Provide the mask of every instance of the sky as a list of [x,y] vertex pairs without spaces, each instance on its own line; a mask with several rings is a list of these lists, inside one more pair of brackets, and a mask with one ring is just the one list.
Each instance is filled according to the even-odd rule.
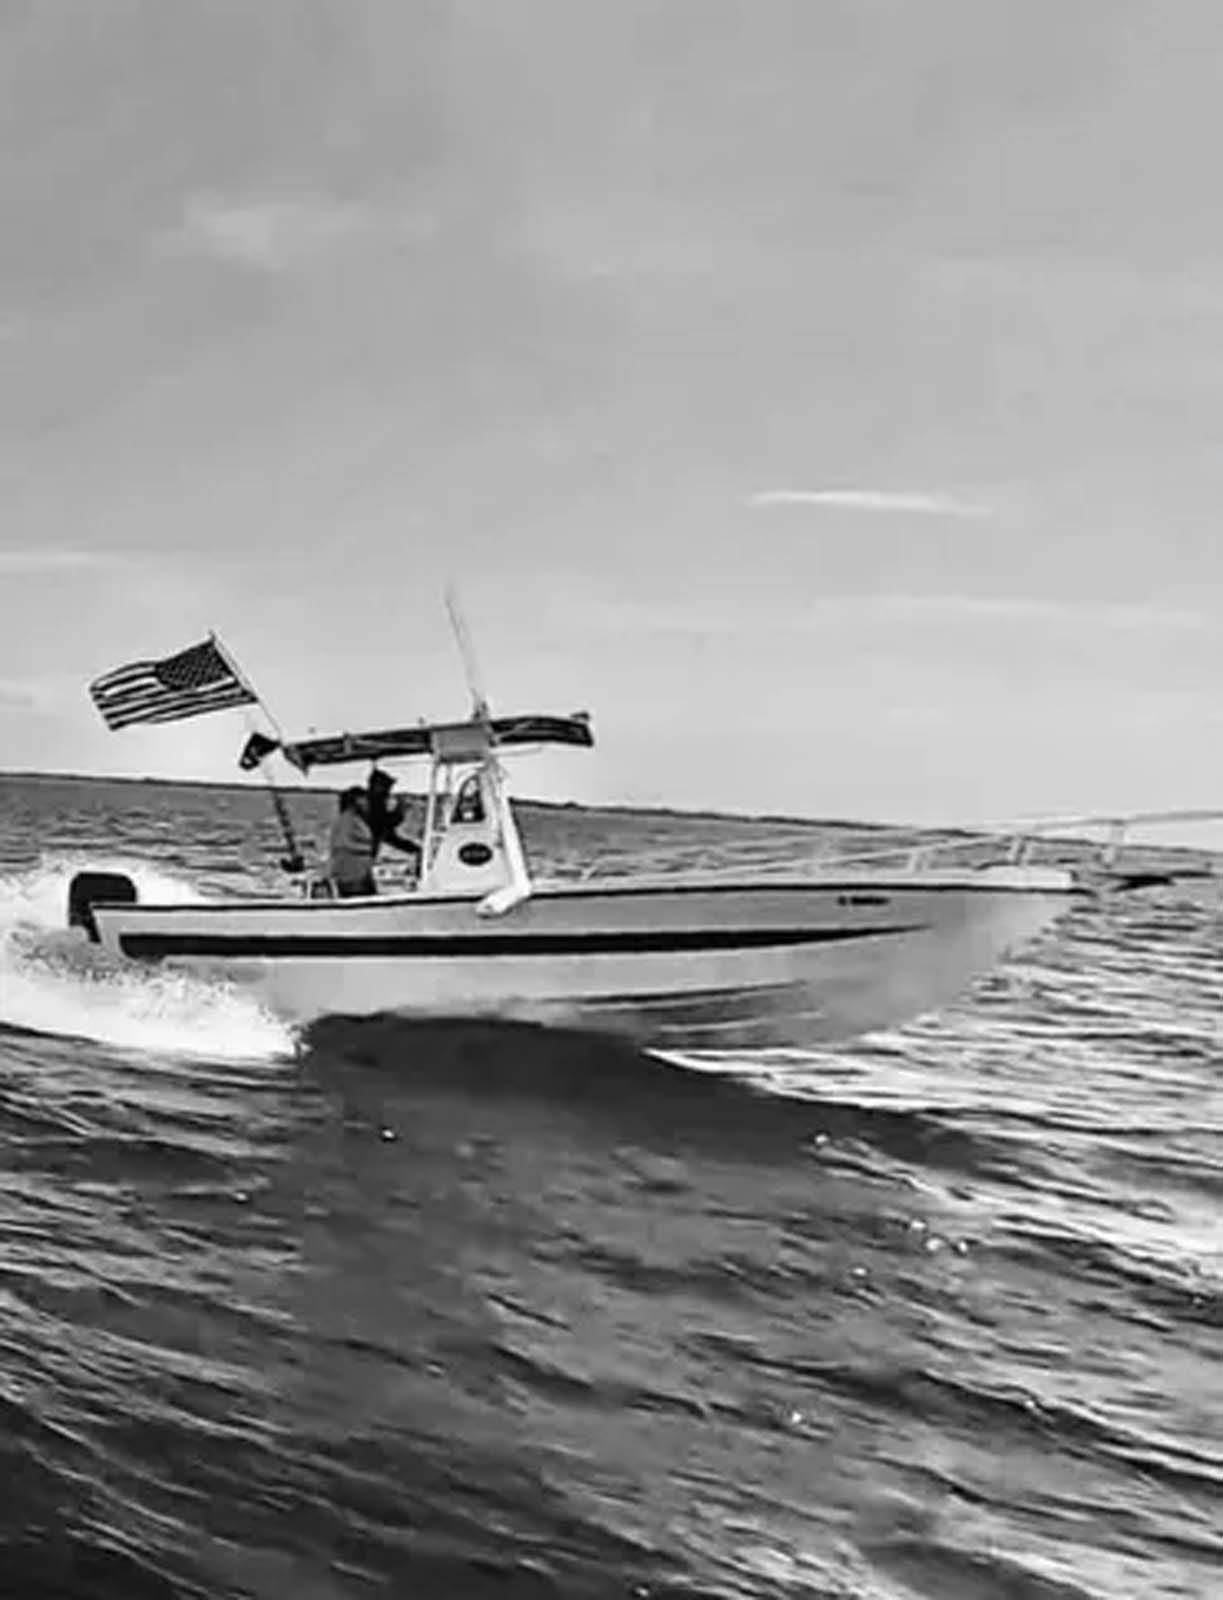
[[93,675],[219,633],[292,733],[459,715],[468,702],[441,595],[458,583],[495,710],[592,711],[597,749],[543,756],[520,772],[525,791],[555,798],[932,822],[1086,810],[1223,804],[1223,7],[1213,0],[443,0],[0,0],[0,767],[230,779],[245,729],[233,713],[154,730],[106,731],[85,694]]

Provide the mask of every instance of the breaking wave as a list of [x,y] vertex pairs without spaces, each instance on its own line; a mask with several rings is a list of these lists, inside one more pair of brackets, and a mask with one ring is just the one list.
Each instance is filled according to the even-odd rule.
[[[46,856],[37,868],[0,875],[0,1027],[91,1041],[114,1048],[214,1060],[243,1061],[284,1058],[295,1052],[294,1030],[253,997],[226,983],[164,970],[148,971],[121,966],[66,926],[67,891],[72,875],[87,863],[80,858]],[[136,883],[141,897],[167,903],[194,903],[206,898],[188,880],[118,856],[103,862],[91,857],[89,865],[127,874]]]

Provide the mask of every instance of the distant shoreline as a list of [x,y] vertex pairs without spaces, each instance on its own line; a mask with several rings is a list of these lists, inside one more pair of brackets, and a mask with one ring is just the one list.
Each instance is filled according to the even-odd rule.
[[[753,813],[677,807],[622,804],[589,804],[582,802],[537,799],[524,795],[514,797],[517,805],[555,812],[574,811],[599,815],[666,818],[679,820],[750,823],[791,826],[806,829],[835,828],[884,833],[910,826],[902,823],[807,817],[776,813]],[[138,789],[158,788],[258,795],[262,791],[258,783],[21,770],[0,770],[0,782],[99,784],[122,785]],[[326,796],[340,791],[322,782],[317,785],[276,785],[279,792],[286,796]],[[936,831],[948,833],[969,832],[961,827],[949,826]],[[418,801],[426,797],[406,789],[401,792]]]
[[[784,827],[814,831],[833,830],[891,837],[901,833],[951,841],[997,837],[997,829],[969,823],[921,824],[910,822],[803,816],[781,813],[758,813],[652,805],[602,804],[534,798],[528,795],[517,795],[514,803],[522,808],[556,814],[574,813],[592,817],[627,818]],[[0,769],[0,785],[7,781],[31,784],[116,785],[138,790],[162,789],[256,796],[267,791],[257,782],[233,782],[155,777]],[[317,798],[338,795],[341,786],[320,785],[277,785],[278,792],[286,797]],[[1172,851],[1210,852],[1205,846],[1177,841],[1161,846],[1134,841],[1135,847]],[[1064,845],[1088,843],[1087,838],[1072,834],[1050,836],[1051,841]],[[404,797],[423,805],[425,794],[403,788]]]

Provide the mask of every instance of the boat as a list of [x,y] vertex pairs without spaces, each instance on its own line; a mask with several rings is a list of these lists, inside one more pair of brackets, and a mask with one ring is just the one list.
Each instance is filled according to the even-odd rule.
[[[122,962],[155,963],[243,983],[290,1021],[390,1014],[420,1018],[496,1018],[625,1035],[647,1049],[693,1052],[824,1045],[904,1022],[945,1006],[1076,908],[1107,893],[1172,881],[1166,870],[1124,873],[1116,868],[1120,832],[1114,820],[1111,848],[1085,866],[1035,860],[1039,829],[992,837],[984,860],[976,834],[841,859],[816,858],[779,870],[635,871],[617,876],[593,861],[578,876],[545,878],[527,863],[508,779],[509,758],[540,747],[591,749],[595,734],[588,714],[494,716],[483,693],[473,686],[471,713],[462,719],[292,741],[256,730],[248,737],[239,764],[252,772],[277,755],[306,777],[322,769],[424,762],[428,775],[419,875],[414,883],[342,899],[324,872],[308,868],[290,832],[284,868],[292,880],[285,894],[184,904],[141,903],[131,878],[113,872],[79,872],[69,888],[68,921]],[[159,700],[146,691],[133,712],[153,721]],[[209,710],[225,696],[213,683]]]

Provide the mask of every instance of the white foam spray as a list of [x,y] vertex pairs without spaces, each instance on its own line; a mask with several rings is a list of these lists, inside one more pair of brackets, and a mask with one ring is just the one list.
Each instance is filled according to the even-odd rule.
[[[119,1049],[216,1061],[272,1060],[291,1056],[296,1045],[293,1030],[254,997],[228,983],[159,969],[129,967],[86,942],[79,929],[66,928],[67,889],[73,874],[87,864],[84,860],[57,854],[29,871],[0,874],[0,1023],[55,1036],[86,1039]],[[207,899],[190,882],[136,860],[90,858],[88,866],[124,873],[136,883],[140,899],[168,903],[192,903]]]

